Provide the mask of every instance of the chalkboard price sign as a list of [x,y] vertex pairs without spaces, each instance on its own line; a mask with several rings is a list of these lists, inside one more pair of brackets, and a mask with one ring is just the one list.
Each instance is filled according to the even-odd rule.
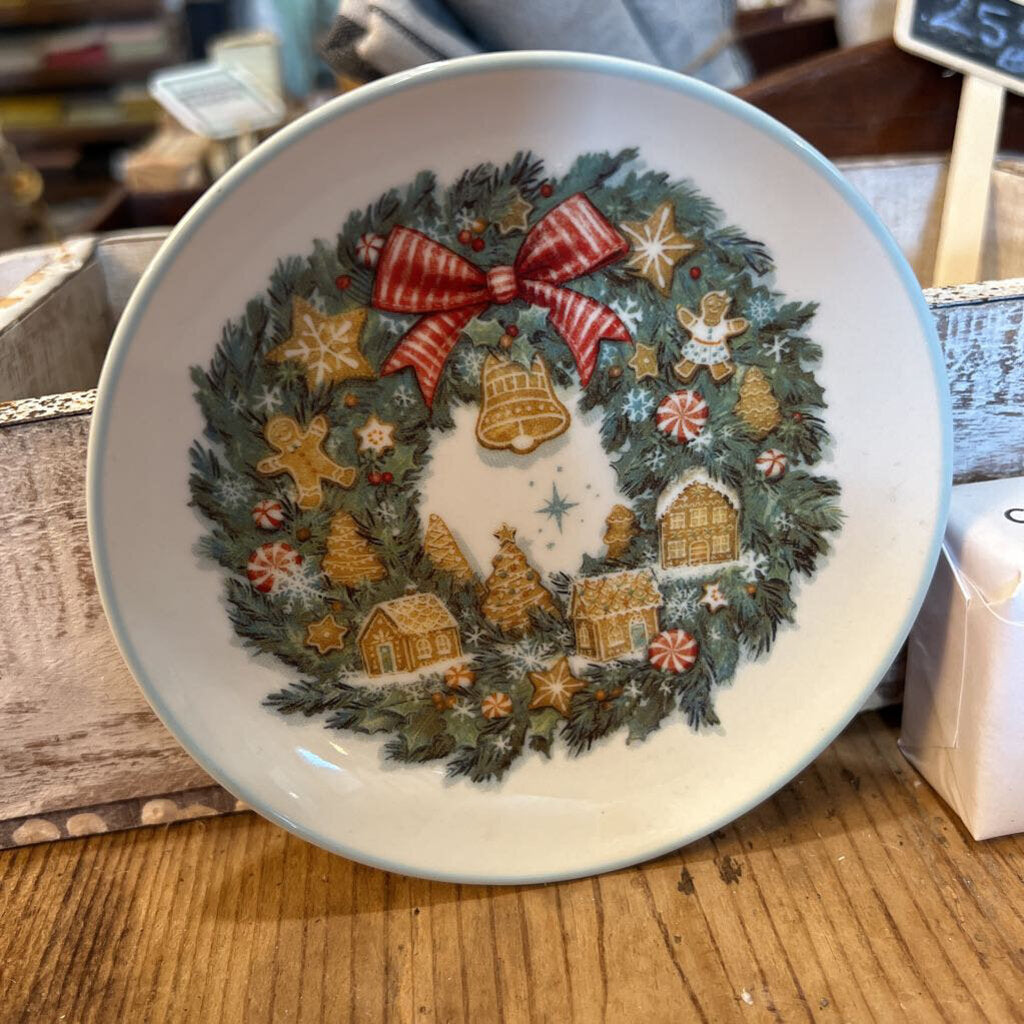
[[982,76],[1012,91],[1024,93],[1024,4],[1015,0],[900,0],[895,35],[900,47],[963,72]]

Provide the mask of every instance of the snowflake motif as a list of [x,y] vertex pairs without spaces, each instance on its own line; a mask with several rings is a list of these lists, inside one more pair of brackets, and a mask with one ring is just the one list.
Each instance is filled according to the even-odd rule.
[[643,320],[643,308],[638,301],[630,297],[626,297],[610,304],[612,308],[629,332],[635,336]]
[[766,354],[772,356],[776,363],[780,363],[788,352],[788,340],[782,337],[775,337],[772,341],[765,346]]
[[743,579],[748,582],[753,582],[760,577],[766,575],[769,562],[768,557],[760,552],[749,551],[743,554],[741,561],[741,574]]
[[654,408],[655,402],[654,396],[642,388],[636,387],[629,392],[623,405],[624,414],[633,423],[641,422],[649,417]]
[[464,640],[467,645],[475,647],[479,645],[486,635],[483,629],[474,625],[464,633]]
[[667,461],[667,455],[664,450],[660,448],[656,448],[650,454],[647,459],[647,467],[652,471],[657,472],[661,470]]
[[718,435],[721,439],[725,440],[731,438],[735,433],[735,427],[731,424],[726,423],[719,428]]
[[237,393],[230,403],[230,409],[236,414],[241,414],[246,408],[246,404],[245,399],[242,393]]
[[457,230],[470,230],[474,222],[475,218],[467,208],[464,207],[455,214],[455,224]]
[[695,613],[697,605],[696,595],[692,592],[682,589],[676,589],[668,598],[665,604],[665,611],[668,618],[674,622],[685,621]]
[[393,393],[392,398],[396,405],[402,408],[408,408],[416,403],[416,399],[409,385],[403,383],[397,387]]
[[454,718],[471,718],[475,716],[475,711],[467,702],[459,702],[454,709],[452,709],[451,713]]
[[506,645],[506,650],[518,671],[522,672],[537,671],[544,669],[553,652],[547,644],[530,639],[526,639],[510,645]]
[[397,520],[398,512],[393,502],[389,501],[384,501],[379,504],[377,510],[378,514],[383,521],[389,523]]
[[779,530],[785,532],[791,529],[793,525],[793,520],[791,515],[784,511],[780,511],[773,517],[773,525]]
[[624,219],[633,214],[633,206],[620,196],[613,196],[604,203],[604,212],[607,218],[613,221],[617,222]]
[[287,573],[281,575],[275,586],[273,593],[287,613],[299,608],[307,609],[323,599],[320,571],[308,560],[304,560]]
[[613,365],[618,363],[619,351],[618,347],[612,344],[603,344],[598,359],[598,365],[599,369],[606,369]]
[[279,387],[263,387],[262,392],[256,399],[253,406],[255,411],[268,414],[272,414],[282,405],[282,399]]
[[674,689],[673,685],[667,680],[663,680],[659,686],[659,691],[664,694],[668,695],[673,693]]
[[226,474],[220,478],[215,486],[216,495],[220,503],[229,507],[235,507],[247,503],[251,495],[251,486],[240,476],[233,474]]
[[760,295],[754,295],[748,303],[745,312],[746,317],[754,327],[759,328],[773,319],[776,313],[775,307],[767,297]]
[[507,736],[503,734],[494,738],[491,742],[493,749],[502,753],[507,752],[511,749],[511,742]]
[[462,378],[473,381],[479,378],[481,369],[487,353],[482,349],[476,348],[467,348],[460,355],[458,366],[458,372]]
[[690,442],[688,446],[690,450],[703,454],[707,453],[713,446],[716,439],[715,433],[711,429],[706,429]]
[[639,697],[642,691],[639,686],[635,681],[631,680],[625,687],[623,692],[624,696],[630,699],[635,699]]
[[721,624],[716,622],[712,626],[708,632],[708,635],[711,640],[715,642],[719,642],[724,639],[725,633],[724,628]]
[[286,383],[292,383],[305,376],[305,372],[301,364],[293,362],[287,362],[280,365],[276,372],[276,377]]

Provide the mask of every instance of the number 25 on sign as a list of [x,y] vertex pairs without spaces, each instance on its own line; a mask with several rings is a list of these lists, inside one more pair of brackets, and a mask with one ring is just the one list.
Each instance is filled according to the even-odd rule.
[[899,47],[965,74],[944,201],[936,259],[934,285],[972,282],[978,279],[992,164],[999,138],[1005,90],[1024,94],[1024,3],[1019,0],[899,0],[894,35]]

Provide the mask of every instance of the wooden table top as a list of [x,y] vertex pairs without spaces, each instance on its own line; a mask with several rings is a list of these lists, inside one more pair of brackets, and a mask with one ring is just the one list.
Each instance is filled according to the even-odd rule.
[[319,850],[250,814],[8,850],[0,856],[0,1022],[233,1021],[427,1022],[569,1021],[997,1021],[1024,1020],[1024,836],[976,843],[898,752],[892,716],[871,714],[859,717],[827,752],[772,799],[707,839],[637,868],[561,884],[507,888],[430,883],[367,868]]

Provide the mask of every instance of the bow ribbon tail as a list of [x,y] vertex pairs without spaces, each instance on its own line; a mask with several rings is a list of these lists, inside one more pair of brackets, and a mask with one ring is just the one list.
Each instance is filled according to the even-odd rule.
[[574,357],[582,387],[587,387],[596,365],[600,341],[604,339],[632,344],[631,336],[617,315],[606,305],[570,289],[533,281],[522,281],[520,288],[521,296],[533,304],[548,308],[548,321],[566,343]]
[[381,375],[393,374],[407,367],[412,367],[427,408],[431,408],[446,360],[457,342],[461,331],[475,315],[487,308],[488,304],[484,303],[421,318],[404,336],[383,365]]

